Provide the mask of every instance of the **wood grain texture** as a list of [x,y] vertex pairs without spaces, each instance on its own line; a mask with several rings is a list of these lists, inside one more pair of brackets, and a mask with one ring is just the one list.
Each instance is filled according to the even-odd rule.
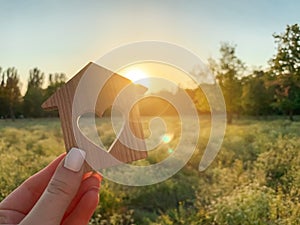
[[[42,108],[46,110],[58,110],[62,128],[66,151],[69,151],[73,146],[87,151],[87,161],[93,169],[98,169],[107,168],[116,165],[141,159],[147,157],[146,147],[144,142],[134,143],[131,139],[127,140],[129,144],[135,148],[131,148],[126,146],[118,140],[115,140],[108,152],[96,145],[85,136],[80,130],[77,123],[78,117],[86,113],[94,113],[101,118],[105,110],[111,107],[116,97],[123,88],[131,83],[131,81],[102,67],[93,63],[89,63],[70,80],[42,104]],[[130,112],[129,117],[129,123],[132,133],[137,137],[143,139],[143,132],[140,120],[140,116],[138,106],[134,106]],[[110,77],[106,81],[95,101],[95,91],[93,91],[106,77]],[[145,92],[147,89],[141,86],[137,87],[139,92]],[[84,88],[80,95],[78,95],[78,88]],[[74,104],[76,112],[75,111],[76,118],[74,118]],[[87,83],[82,83],[83,79]],[[125,129],[120,132],[126,132]],[[96,101],[96,105],[92,103]],[[134,149],[140,149],[138,151]]]

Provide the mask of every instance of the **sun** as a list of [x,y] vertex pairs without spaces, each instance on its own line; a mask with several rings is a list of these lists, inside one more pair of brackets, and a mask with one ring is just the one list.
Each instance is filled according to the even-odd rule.
[[139,80],[147,78],[147,74],[143,71],[139,69],[135,68],[131,69],[130,69],[124,72],[124,76],[131,80],[133,82],[135,82]]
[[149,87],[149,75],[145,72],[142,70],[138,68],[129,68],[131,69],[124,70],[121,74],[125,77],[131,80],[133,83],[142,85],[148,87]]

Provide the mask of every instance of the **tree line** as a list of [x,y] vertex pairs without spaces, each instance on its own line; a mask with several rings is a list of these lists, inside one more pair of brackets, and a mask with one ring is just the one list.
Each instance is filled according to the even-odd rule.
[[[246,75],[246,68],[245,63],[236,56],[236,46],[226,43],[221,43],[220,53],[221,57],[217,60],[213,59],[209,59],[210,68],[216,76],[216,82],[221,87],[226,105],[228,123],[231,123],[234,115],[238,116],[242,114],[246,115],[261,116],[284,114],[288,116],[291,121],[294,120],[294,114],[300,114],[300,29],[298,24],[288,25],[283,33],[273,35],[276,47],[276,53],[268,62],[269,68],[264,70],[255,70]],[[201,90],[189,90],[200,112],[210,111],[207,100]]]
[[16,68],[12,67],[5,70],[3,72],[0,66],[1,81],[0,88],[0,118],[4,119],[9,118],[13,119],[26,117],[29,118],[44,117],[53,116],[57,116],[57,112],[47,112],[41,109],[41,104],[49,97],[61,86],[66,82],[66,75],[63,73],[56,73],[48,75],[48,85],[45,89],[43,87],[45,80],[45,75],[40,69],[36,68],[29,71],[29,77],[27,85],[27,90],[24,96],[21,95],[20,86],[20,81],[18,72]]
[[[276,53],[268,62],[269,68],[262,70],[255,70],[247,74],[245,63],[236,56],[236,46],[226,43],[221,43],[220,53],[221,57],[217,60],[213,59],[209,59],[209,67],[216,76],[215,83],[221,87],[226,105],[227,117],[228,124],[232,122],[233,116],[245,115],[262,116],[284,114],[288,116],[290,120],[294,120],[294,114],[300,114],[300,29],[298,24],[288,25],[283,33],[273,35],[276,47]],[[46,112],[41,109],[40,105],[62,85],[66,82],[66,75],[62,73],[49,74],[48,79],[48,86],[43,88],[45,77],[44,73],[37,68],[30,70],[27,86],[27,90],[24,96],[21,96],[20,89],[19,74],[15,68],[9,68],[3,72],[0,66],[1,83],[0,88],[0,118],[35,117],[55,116],[58,112]],[[207,99],[201,89],[186,90],[193,99],[200,113],[210,112],[210,108],[208,104]]]

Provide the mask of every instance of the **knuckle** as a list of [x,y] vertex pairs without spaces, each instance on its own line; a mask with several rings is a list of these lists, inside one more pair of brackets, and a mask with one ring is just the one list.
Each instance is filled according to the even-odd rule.
[[52,194],[57,195],[67,196],[72,194],[73,190],[72,186],[70,185],[66,182],[58,179],[54,177],[54,178],[51,179],[47,188],[47,191]]
[[0,211],[0,224],[4,224],[8,223],[7,217],[4,213],[3,216],[0,209]]

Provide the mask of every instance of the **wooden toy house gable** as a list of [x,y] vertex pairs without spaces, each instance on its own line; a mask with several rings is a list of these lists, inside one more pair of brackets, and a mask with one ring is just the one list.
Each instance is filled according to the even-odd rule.
[[[72,110],[75,93],[81,79],[88,71],[88,76],[100,76],[106,74],[112,74],[103,87],[97,99],[96,107],[93,109],[85,109],[85,113],[96,113],[98,117],[102,117],[103,113],[113,104],[114,100],[120,91],[126,86],[131,83],[131,81],[100,66],[93,63],[89,63],[70,80],[43,103],[42,108],[46,110],[58,110],[62,128],[66,151],[68,151],[73,147],[81,148],[87,152],[87,156],[90,160],[95,161],[95,165],[105,168],[118,164],[118,161],[125,162],[129,162],[145,158],[147,155],[147,151],[134,150],[124,145],[118,140],[115,141],[109,152],[117,161],[114,160],[107,156],[107,152],[101,154],[101,158],[96,152],[102,151],[99,146],[97,146],[79,131],[78,126],[73,128],[72,117]],[[131,130],[136,137],[143,138],[143,132],[140,120],[139,108],[136,106],[130,112],[130,119],[129,123]],[[146,149],[144,142],[138,144],[132,143],[136,149]],[[80,133],[80,138],[75,139],[74,131]],[[144,93],[147,89],[141,86],[138,89]]]

